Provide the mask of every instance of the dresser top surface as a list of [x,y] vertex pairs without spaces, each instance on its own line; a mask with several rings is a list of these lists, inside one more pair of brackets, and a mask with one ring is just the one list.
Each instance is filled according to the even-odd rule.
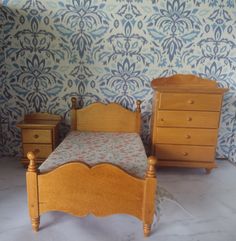
[[203,79],[199,77],[194,75],[177,74],[169,77],[157,78],[153,80],[152,80],[151,84],[152,88],[159,91],[160,92],[180,92],[199,93],[203,93],[222,94],[228,90],[227,88],[223,88],[219,87],[215,81],[206,79]]

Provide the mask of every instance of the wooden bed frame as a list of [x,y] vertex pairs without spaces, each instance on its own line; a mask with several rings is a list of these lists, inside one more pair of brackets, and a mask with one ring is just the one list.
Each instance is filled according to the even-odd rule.
[[[148,158],[148,165],[144,179],[134,177],[115,165],[105,163],[101,163],[91,167],[81,161],[69,162],[60,166],[49,172],[40,174],[36,164],[37,153],[30,152],[26,155],[30,161],[26,175],[28,199],[28,205],[33,231],[39,231],[40,215],[49,211],[60,211],[81,217],[90,214],[97,216],[103,216],[115,214],[128,214],[134,216],[143,222],[143,226],[144,236],[148,236],[151,230],[151,225],[153,221],[155,206],[155,200],[157,181],[155,172],[156,158],[152,156]],[[72,98],[71,123],[72,130],[85,131],[131,132],[140,133],[140,125],[141,111],[140,106],[141,102],[137,100],[137,107],[136,112],[129,111],[117,104],[112,103],[107,105],[99,103],[92,104],[80,110],[76,109],[76,98]]]

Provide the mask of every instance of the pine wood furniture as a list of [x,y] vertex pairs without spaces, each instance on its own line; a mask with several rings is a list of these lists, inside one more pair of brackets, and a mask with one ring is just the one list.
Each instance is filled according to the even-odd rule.
[[20,162],[25,165],[30,163],[27,157],[27,153],[30,151],[35,151],[38,153],[37,158],[37,163],[40,164],[44,161],[55,148],[59,142],[59,133],[58,129],[61,118],[60,116],[46,113],[33,113],[25,116],[23,121],[18,124],[17,127],[21,128],[22,142],[23,153],[23,157]]
[[203,79],[193,75],[188,75],[178,74],[168,77],[154,79],[151,84],[154,90],[153,107],[151,127],[151,142],[152,154],[158,158],[158,166],[190,167],[199,168],[205,168],[208,173],[216,166],[215,159],[215,154],[220,117],[221,107],[223,95],[227,89],[217,87],[216,82],[211,80]]
[[[30,162],[26,176],[27,182],[28,204],[33,230],[38,231],[40,221],[40,217],[44,212],[53,211],[61,211],[79,216],[84,216],[88,214],[93,214],[97,216],[103,216],[120,213],[132,215],[143,221],[143,227],[144,235],[148,236],[150,232],[154,214],[155,204],[155,198],[157,182],[155,171],[156,158],[152,156],[148,158],[147,163],[146,175],[143,179],[135,177],[118,167],[109,163],[101,163],[91,167],[81,161],[69,162],[54,169],[46,173],[40,173],[36,166],[37,156],[37,152],[29,152],[27,156]],[[72,97],[71,124],[71,128],[80,132],[87,131],[138,133],[140,132],[140,119],[141,115],[140,102],[137,102],[137,108],[136,112],[129,111],[117,104],[110,104],[106,105],[99,103],[95,103],[80,110],[76,109],[76,99]],[[58,148],[62,145],[62,142]]]

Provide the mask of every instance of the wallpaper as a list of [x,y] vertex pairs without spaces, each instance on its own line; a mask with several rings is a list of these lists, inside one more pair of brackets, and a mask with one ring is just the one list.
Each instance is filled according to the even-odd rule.
[[220,86],[230,88],[224,99],[217,152],[219,157],[230,158],[231,161],[236,162],[235,148],[236,144],[236,113],[236,40],[235,36],[236,24],[236,4],[234,0],[103,0],[66,0],[62,1],[42,0],[3,0],[1,4],[0,19],[0,94],[1,146],[3,155],[20,155],[20,132],[16,125],[23,118],[26,113],[38,111],[45,111],[63,116],[65,121],[62,127],[63,136],[68,130],[70,101],[71,96],[77,96],[79,105],[84,106],[96,101],[109,102],[118,102],[131,109],[135,109],[135,100],[142,99],[143,131],[142,136],[145,143],[149,141],[149,129],[153,92],[149,84],[153,78],[167,76],[177,73],[190,73],[216,81]]

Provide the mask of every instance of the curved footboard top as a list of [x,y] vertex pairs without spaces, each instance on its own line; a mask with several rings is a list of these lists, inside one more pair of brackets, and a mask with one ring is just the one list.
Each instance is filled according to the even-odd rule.
[[92,214],[96,216],[104,216],[119,213],[124,213],[132,215],[142,220],[142,205],[144,185],[143,180],[133,177],[118,167],[111,164],[105,164],[101,163],[91,167],[81,162],[72,162],[63,165],[48,173],[38,175],[38,183],[39,205],[40,214],[49,211],[60,211],[72,214],[78,216],[84,216],[88,214]]

